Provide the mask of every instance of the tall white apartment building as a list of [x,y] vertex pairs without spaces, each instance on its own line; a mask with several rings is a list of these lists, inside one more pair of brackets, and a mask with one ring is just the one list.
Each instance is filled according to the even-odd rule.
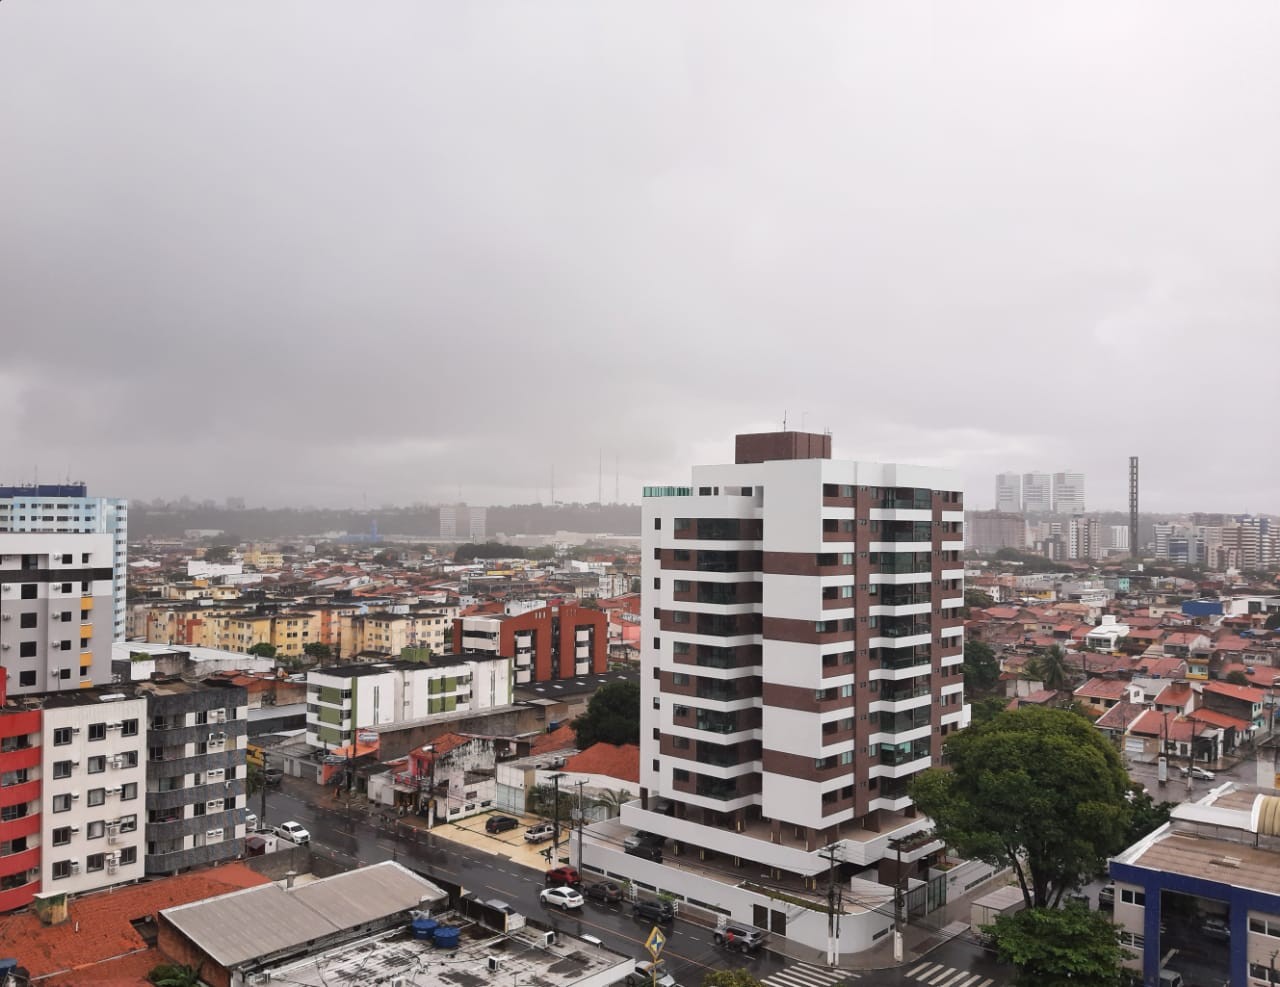
[[128,544],[127,499],[90,497],[84,483],[21,486],[0,486],[0,532],[109,534],[112,538],[112,594],[114,602],[112,610],[112,640],[123,641],[126,635],[127,551]]
[[1085,478],[1083,473],[1060,472],[1053,474],[1052,488],[1053,512],[1063,514],[1082,514],[1085,510]]
[[1093,517],[1076,516],[1071,518],[1067,526],[1068,548],[1068,559],[1097,559],[1103,557],[1104,553],[1101,536],[1101,528],[1099,520]]
[[1108,548],[1115,551],[1126,552],[1130,550],[1130,533],[1128,525],[1110,525],[1108,531],[1109,531],[1108,540],[1109,541]]
[[1018,473],[1007,472],[996,475],[996,511],[1010,513],[1019,513],[1023,510],[1022,501],[1022,478]]
[[1049,473],[1024,473],[1022,480],[1022,508],[1025,513],[1049,512],[1053,509],[1052,492],[1052,478]]
[[483,507],[470,507],[469,512],[469,540],[473,543],[481,543],[487,538],[487,509]]
[[[963,689],[963,504],[959,476],[948,470],[831,459],[831,435],[779,432],[737,436],[734,464],[694,467],[690,486],[646,488],[643,508],[641,801],[624,807],[622,823],[666,837],[694,859],[755,880],[764,872],[772,886],[825,887],[828,848],[838,856],[840,878],[892,884],[899,865],[893,840],[927,832],[930,822],[915,812],[906,790],[914,774],[938,762],[946,736],[969,722]],[[749,894],[684,873],[680,889],[691,899],[717,901],[736,918],[781,932],[788,919]],[[843,917],[840,950],[865,948],[886,931],[892,919],[872,909]],[[924,836],[902,848],[902,877],[917,882],[940,845]],[[826,940],[825,914],[793,915],[785,935],[820,947]],[[636,878],[651,883],[668,878],[637,870]],[[660,865],[640,861],[621,865],[642,869]]]
[[111,534],[28,534],[0,533],[0,663],[4,676],[3,691],[11,696],[65,691],[105,684],[111,681],[110,664],[114,610],[113,585],[114,544]]
[[457,538],[457,531],[458,509],[457,505],[441,505],[439,509],[439,534],[441,538]]

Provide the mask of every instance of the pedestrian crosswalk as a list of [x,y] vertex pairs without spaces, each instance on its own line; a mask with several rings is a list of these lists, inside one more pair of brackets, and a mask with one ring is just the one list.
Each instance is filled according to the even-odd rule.
[[803,963],[797,963],[781,971],[768,975],[760,980],[764,987],[830,987],[847,980],[859,978],[859,974],[841,970],[819,967]]
[[932,987],[991,987],[994,982],[992,978],[962,970],[942,964],[926,961],[907,971],[907,978]]

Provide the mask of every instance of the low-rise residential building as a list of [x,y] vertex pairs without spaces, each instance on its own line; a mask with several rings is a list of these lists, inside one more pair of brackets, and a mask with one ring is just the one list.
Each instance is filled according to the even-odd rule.
[[607,670],[609,637],[608,617],[601,610],[567,603],[549,603],[529,610],[492,614],[462,615],[453,622],[453,649],[460,654],[492,654],[514,660],[517,685],[566,679],[589,674],[602,674]]

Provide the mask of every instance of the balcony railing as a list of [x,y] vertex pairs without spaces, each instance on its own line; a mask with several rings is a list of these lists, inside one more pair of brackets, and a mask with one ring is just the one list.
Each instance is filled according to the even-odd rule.
[[879,559],[872,558],[873,571],[883,574],[928,573],[932,572],[932,553],[876,553]]
[[930,756],[931,748],[927,740],[906,745],[882,746],[880,750],[880,763],[889,766],[896,766],[908,763]]
[[720,800],[728,800],[738,797],[738,793],[736,782],[732,781],[713,780],[700,778],[697,785],[696,794],[702,797]]
[[931,633],[931,626],[927,623],[898,623],[885,620],[878,629],[872,631],[873,636],[879,636],[891,638],[909,637],[919,635],[926,635]]
[[878,730],[882,732],[894,733],[907,732],[932,725],[930,712],[926,709],[907,713],[895,713],[882,712],[879,717]]

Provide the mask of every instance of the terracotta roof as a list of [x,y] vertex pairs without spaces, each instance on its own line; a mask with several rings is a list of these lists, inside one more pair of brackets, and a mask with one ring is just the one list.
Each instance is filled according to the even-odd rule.
[[1208,725],[1181,716],[1162,713],[1154,710],[1148,710],[1130,724],[1129,733],[1154,737],[1164,737],[1173,742],[1186,742],[1203,733]]
[[1193,693],[1189,684],[1182,682],[1177,682],[1168,684],[1156,697],[1155,702],[1156,706],[1165,705],[1185,706],[1191,700]]
[[1214,710],[1202,708],[1188,714],[1190,718],[1207,723],[1212,726],[1223,728],[1233,728],[1240,732],[1248,732],[1252,727],[1251,723]]
[[1185,675],[1185,660],[1174,656],[1151,656],[1142,658],[1139,662],[1135,674],[1161,678],[1179,678]]
[[1232,672],[1240,672],[1248,676],[1255,687],[1262,688],[1273,687],[1280,679],[1280,670],[1273,667],[1254,665],[1249,665],[1239,662],[1225,662],[1218,671],[1224,680]]
[[1203,691],[1209,693],[1237,699],[1252,703],[1264,703],[1267,694],[1264,690],[1248,686],[1241,686],[1219,681],[1211,681],[1204,684]]
[[1010,620],[1019,617],[1019,609],[1012,607],[1003,607],[997,606],[988,608],[982,612],[989,618],[999,620]]
[[1095,722],[1095,726],[1102,729],[1122,730],[1127,729],[1131,723],[1146,711],[1146,707],[1141,704],[1137,704],[1126,701],[1121,701],[1103,713]]
[[639,783],[640,778],[639,768],[640,752],[638,745],[614,745],[600,742],[567,759],[564,770],[577,773],[602,775],[621,780]]
[[[105,966],[103,976],[85,970],[112,957],[146,949],[147,945],[130,920],[156,913],[160,910],[267,883],[269,879],[238,862],[80,897],[70,902],[67,922],[46,927],[31,910],[0,919],[0,941],[10,943],[6,954],[18,957],[34,979],[65,971],[76,971],[61,982],[69,984],[104,984],[117,975],[114,965]],[[122,983],[137,983],[126,979]]]
[[1057,690],[1041,689],[1033,692],[1024,697],[1020,697],[1022,704],[1026,704],[1041,705],[1050,702],[1056,698],[1058,694]]
[[1110,699],[1120,699],[1127,695],[1129,683],[1123,680],[1115,679],[1104,679],[1095,677],[1088,680],[1074,691],[1075,696],[1087,698]]
[[557,751],[567,750],[576,746],[576,735],[570,723],[565,723],[554,731],[540,735],[536,741],[531,745],[530,754],[534,756]]
[[1165,639],[1165,644],[1170,644],[1191,646],[1196,643],[1197,639],[1205,636],[1198,631],[1176,631],[1168,635]]

